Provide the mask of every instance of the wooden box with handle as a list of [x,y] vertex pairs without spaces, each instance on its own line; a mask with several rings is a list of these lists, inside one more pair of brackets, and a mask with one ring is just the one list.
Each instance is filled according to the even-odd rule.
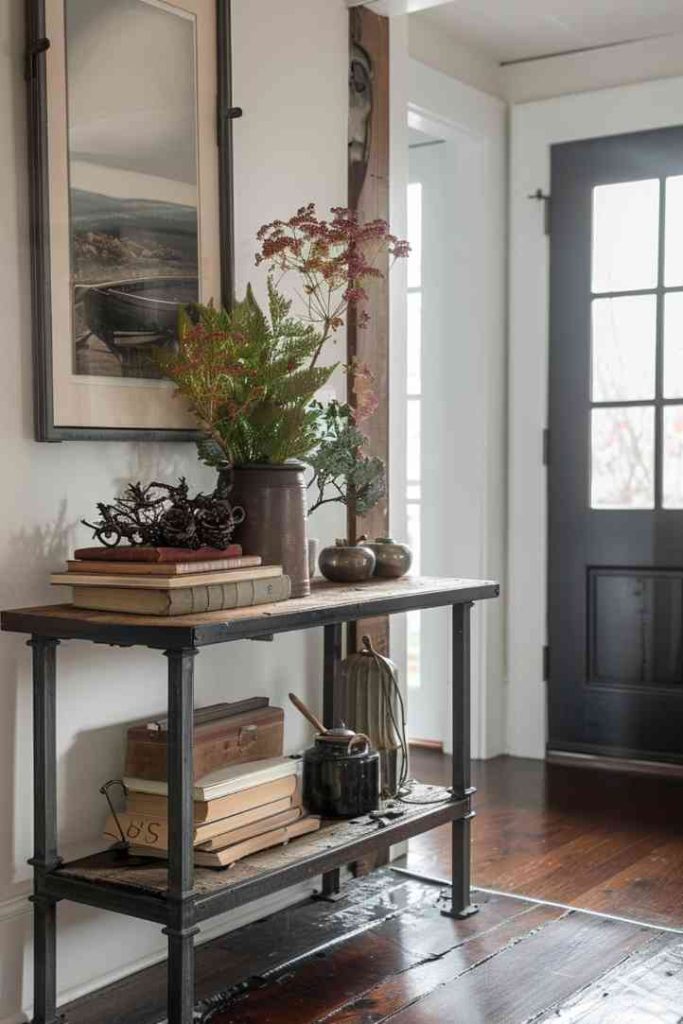
[[[194,714],[194,740],[193,773],[196,780],[209,773],[229,765],[281,756],[283,752],[284,709],[270,706],[267,697],[254,697],[237,702],[216,704],[196,710]],[[167,778],[168,721],[164,718],[132,724],[128,729],[125,771],[127,777],[163,781]]]

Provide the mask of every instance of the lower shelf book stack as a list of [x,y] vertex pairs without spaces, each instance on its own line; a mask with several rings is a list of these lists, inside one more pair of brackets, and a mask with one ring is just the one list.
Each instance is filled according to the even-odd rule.
[[[198,778],[196,770],[193,794],[195,864],[202,867],[225,868],[247,856],[318,829],[321,819],[306,814],[301,797],[300,759],[282,756],[282,730],[273,730],[270,721],[262,721],[267,711],[274,719],[282,715],[281,709],[268,708],[265,698],[253,698],[234,705],[221,705],[195,713],[195,770],[211,753],[214,766],[218,762],[217,748],[221,748],[225,763]],[[167,858],[169,841],[168,804],[168,786],[165,772],[158,771],[159,757],[141,756],[140,725],[128,729],[127,770],[138,764],[140,775],[124,775],[123,782],[126,793],[125,810],[109,817],[104,828],[104,836],[111,841],[125,841],[132,855]],[[258,750],[259,739],[252,730],[261,727],[269,752],[277,755],[248,761],[249,749]],[[237,721],[250,739],[249,744],[242,748],[232,742]],[[210,726],[214,741],[208,746],[201,741]],[[225,723],[220,744],[214,740],[221,721]],[[243,724],[251,712],[255,723]],[[165,722],[161,721],[153,723],[161,732]],[[163,731],[159,743],[164,752]]]

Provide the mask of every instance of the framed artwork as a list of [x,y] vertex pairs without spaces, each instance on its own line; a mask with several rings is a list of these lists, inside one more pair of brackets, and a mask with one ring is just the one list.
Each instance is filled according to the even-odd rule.
[[178,306],[195,301],[229,304],[232,296],[232,118],[241,112],[231,106],[230,65],[230,0],[27,0],[27,62],[36,438],[45,442],[73,439],[188,440],[199,437],[195,421],[158,370],[158,353],[176,342]]

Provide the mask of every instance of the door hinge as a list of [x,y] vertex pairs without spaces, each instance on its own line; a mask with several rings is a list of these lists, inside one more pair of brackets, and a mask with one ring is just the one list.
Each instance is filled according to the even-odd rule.
[[542,188],[538,188],[534,193],[528,195],[528,199],[543,203],[543,218],[544,232],[546,235],[550,235],[550,214],[551,196],[543,192]]
[[46,37],[42,37],[33,41],[28,47],[25,56],[25,77],[26,81],[30,81],[36,77],[37,71],[36,66],[39,55],[47,51],[51,45],[50,40]]
[[549,465],[550,445],[550,432],[548,428],[544,428],[542,434],[542,461],[544,466]]
[[550,650],[548,645],[543,646],[543,681],[547,682],[549,678],[549,664]]

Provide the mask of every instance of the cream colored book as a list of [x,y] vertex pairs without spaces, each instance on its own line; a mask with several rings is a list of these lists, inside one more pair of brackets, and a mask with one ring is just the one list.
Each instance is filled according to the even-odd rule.
[[319,830],[321,823],[320,817],[308,816],[301,818],[292,824],[252,838],[243,842],[229,845],[219,850],[211,851],[195,850],[195,865],[202,867],[223,868],[228,867],[237,861],[257,852],[286,843],[295,838]]
[[73,589],[72,603],[75,607],[93,610],[155,616],[179,616],[275,603],[289,599],[291,595],[291,582],[289,576],[282,575],[273,578],[244,580],[240,582],[227,582],[219,584],[198,584],[167,589],[135,588],[120,586],[80,586],[71,581]]
[[264,566],[260,565],[238,569],[231,569],[220,571],[189,573],[177,576],[156,576],[98,572],[94,573],[77,572],[57,573],[51,575],[50,582],[54,585],[64,585],[86,587],[121,588],[159,590],[174,590],[198,586],[277,578],[282,576],[282,566]]
[[202,851],[212,851],[219,850],[227,846],[242,842],[278,828],[291,825],[303,816],[303,808],[299,805],[277,814],[265,817],[250,824],[221,833],[200,844],[196,844]]
[[[239,842],[281,826],[290,824],[298,819],[302,813],[301,806],[287,806],[292,801],[285,799],[249,812],[210,822],[195,825],[193,832],[193,845],[208,849],[221,848],[231,842]],[[168,819],[161,816],[130,813],[126,811],[116,815],[127,842],[134,845],[150,847],[163,851],[168,851]],[[115,842],[122,838],[115,819],[110,814],[105,824],[103,832],[104,837]],[[281,808],[273,813],[267,813],[274,807]],[[244,817],[252,817],[248,822]]]
[[[321,823],[320,818],[308,816],[295,821],[290,825],[281,827],[238,843],[234,843],[218,850],[211,851],[195,849],[194,862],[196,866],[214,868],[227,868],[239,860],[260,851],[284,844],[303,835],[319,830]],[[167,853],[153,847],[131,845],[128,850],[132,856],[149,856],[167,859]]]
[[[275,813],[286,809],[299,802],[296,777],[288,777],[218,799],[209,801],[193,801],[193,820],[196,825],[230,818],[236,824],[244,824],[256,820],[267,813]],[[141,814],[166,819],[168,815],[168,797],[153,794],[130,792],[127,797],[126,804],[127,811],[134,814]]]
[[[299,758],[279,757],[230,765],[207,774],[196,780],[193,790],[193,801],[210,801],[287,777],[296,777],[299,773],[301,762]],[[123,783],[127,790],[164,796],[168,795],[168,785],[166,781],[144,779],[124,776]]]

